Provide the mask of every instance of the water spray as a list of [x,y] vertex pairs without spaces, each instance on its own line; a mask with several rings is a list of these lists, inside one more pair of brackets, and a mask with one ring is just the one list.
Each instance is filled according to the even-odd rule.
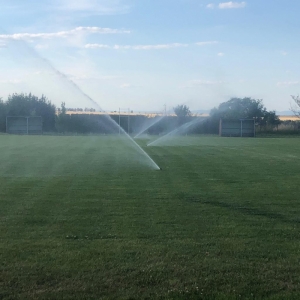
[[149,146],[154,146],[162,140],[163,140],[171,136],[172,136],[181,131],[185,131],[192,126],[200,122],[201,122],[205,121],[205,118],[198,118],[196,119],[184,124],[178,128],[177,128],[174,130],[163,136],[148,144],[146,145]]
[[[25,46],[31,55],[43,62],[45,66],[46,66],[55,74],[67,82],[78,92],[84,97],[94,104],[98,109],[98,110],[102,110],[98,103],[94,100],[88,95],[84,92],[82,90],[79,86],[66,75],[60,71],[55,68],[50,61],[40,56],[35,50],[30,47],[23,41],[17,41],[21,43],[24,47]],[[117,122],[108,115],[104,115],[112,124],[118,128],[120,128],[121,132],[130,140],[140,153],[141,153],[150,161],[152,166],[157,170],[160,170],[160,168],[148,154],[142,149],[140,145],[138,145],[126,131],[117,124]]]
[[150,124],[145,128],[141,130],[138,134],[134,136],[134,139],[136,139],[146,131],[150,128],[158,123],[166,117],[165,115],[163,116],[162,116],[157,119],[154,118],[153,122],[150,123],[152,124]]

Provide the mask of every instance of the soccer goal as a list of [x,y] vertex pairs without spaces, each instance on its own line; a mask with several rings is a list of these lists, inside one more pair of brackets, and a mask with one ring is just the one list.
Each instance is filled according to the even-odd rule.
[[42,117],[38,116],[7,116],[6,119],[6,132],[10,134],[34,135],[38,135],[43,133],[43,126]]
[[219,135],[225,137],[255,137],[256,133],[255,132],[255,123],[254,119],[249,119],[229,120],[222,120],[221,118],[219,128]]

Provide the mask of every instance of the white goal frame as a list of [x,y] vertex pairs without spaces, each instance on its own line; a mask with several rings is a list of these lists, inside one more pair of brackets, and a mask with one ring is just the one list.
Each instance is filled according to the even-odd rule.
[[34,135],[34,134],[38,135],[43,133],[43,121],[41,116],[7,116],[6,119],[6,133],[11,134],[30,135]]

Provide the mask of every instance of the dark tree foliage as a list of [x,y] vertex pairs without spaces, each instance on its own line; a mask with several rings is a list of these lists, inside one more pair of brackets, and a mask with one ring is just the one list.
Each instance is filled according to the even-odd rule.
[[5,104],[2,99],[1,97],[0,99],[0,133],[1,131],[3,132],[5,131],[6,123],[6,109]]
[[231,119],[250,119],[255,118],[259,122],[264,116],[266,112],[266,109],[263,104],[262,100],[258,100],[246,97],[248,98],[232,98],[228,101],[220,104],[218,108],[212,109],[210,114],[211,118],[228,120]]
[[185,123],[189,120],[191,116],[191,112],[188,106],[184,105],[179,105],[174,108],[173,109],[178,119],[179,126]]
[[174,108],[173,109],[175,113],[177,116],[178,117],[187,117],[191,116],[191,112],[188,106],[184,105],[179,105]]
[[294,102],[294,105],[291,106],[291,108],[293,112],[296,116],[300,118],[300,99],[299,95],[295,96],[291,95],[293,96],[291,96]]
[[56,107],[44,96],[40,98],[31,94],[26,94],[20,93],[22,94],[13,94],[9,96],[7,100],[4,104],[5,116],[41,116],[43,120],[43,131],[51,131],[55,130]]
[[[5,103],[0,97],[0,131],[5,131],[6,116],[42,116],[44,131],[57,131],[63,133],[78,133],[82,134],[91,133],[110,134],[119,132],[118,124],[119,122],[119,116],[115,114],[110,116],[115,122],[109,121],[107,116],[103,115],[90,114],[67,114],[69,110],[63,101],[58,111],[58,116],[56,116],[56,107],[44,96],[39,98],[31,94],[12,94]],[[261,100],[249,98],[233,98],[228,101],[220,104],[218,107],[211,110],[210,117],[204,122],[200,122],[190,128],[190,132],[195,133],[218,133],[220,119],[255,119],[256,123],[261,129],[266,130],[272,129],[280,124],[280,120],[274,111],[267,111]],[[146,131],[150,134],[163,134],[171,131],[175,128],[193,119],[189,108],[185,105],[179,105],[174,108],[175,116],[167,116]],[[122,115],[120,125],[126,132],[133,133],[147,121],[147,116],[139,115],[135,116],[131,115],[128,123],[128,118]],[[81,108],[72,109],[77,112],[83,112]],[[92,113],[92,109],[85,108],[84,111]]]
[[63,102],[61,103],[61,107],[59,110],[58,108],[59,114],[56,118],[56,121],[55,126],[57,131],[61,133],[68,131],[69,125],[69,115],[66,114],[67,110],[66,109],[65,102]]
[[220,104],[218,108],[213,109],[210,114],[212,118],[217,118],[218,120],[221,118],[226,120],[231,119],[255,119],[256,123],[261,126],[265,126],[267,124],[274,126],[279,125],[280,121],[278,117],[274,111],[267,111],[263,104],[262,100],[253,99],[248,97],[246,98],[233,98],[226,102]]
[[264,127],[268,129],[272,129],[273,127],[278,126],[281,122],[278,116],[277,116],[275,111],[266,111],[263,118],[262,119],[259,124],[259,125]]
[[206,133],[218,133],[219,129],[219,120],[221,119],[225,120],[244,119],[255,119],[256,124],[261,128],[270,129],[280,124],[279,118],[274,111],[267,111],[263,104],[262,100],[253,99],[249,97],[243,98],[231,98],[229,101],[221,103],[218,107],[211,110],[210,115],[206,122],[204,122],[199,131]]

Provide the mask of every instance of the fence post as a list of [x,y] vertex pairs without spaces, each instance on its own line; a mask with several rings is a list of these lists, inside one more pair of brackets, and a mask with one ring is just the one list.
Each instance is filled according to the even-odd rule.
[[241,118],[241,137],[243,137],[243,120]]
[[128,135],[131,133],[129,132],[130,130],[130,108],[128,108]]
[[119,109],[119,136],[120,134],[120,128],[121,130],[120,123],[120,118],[121,120],[120,111],[120,107]]

